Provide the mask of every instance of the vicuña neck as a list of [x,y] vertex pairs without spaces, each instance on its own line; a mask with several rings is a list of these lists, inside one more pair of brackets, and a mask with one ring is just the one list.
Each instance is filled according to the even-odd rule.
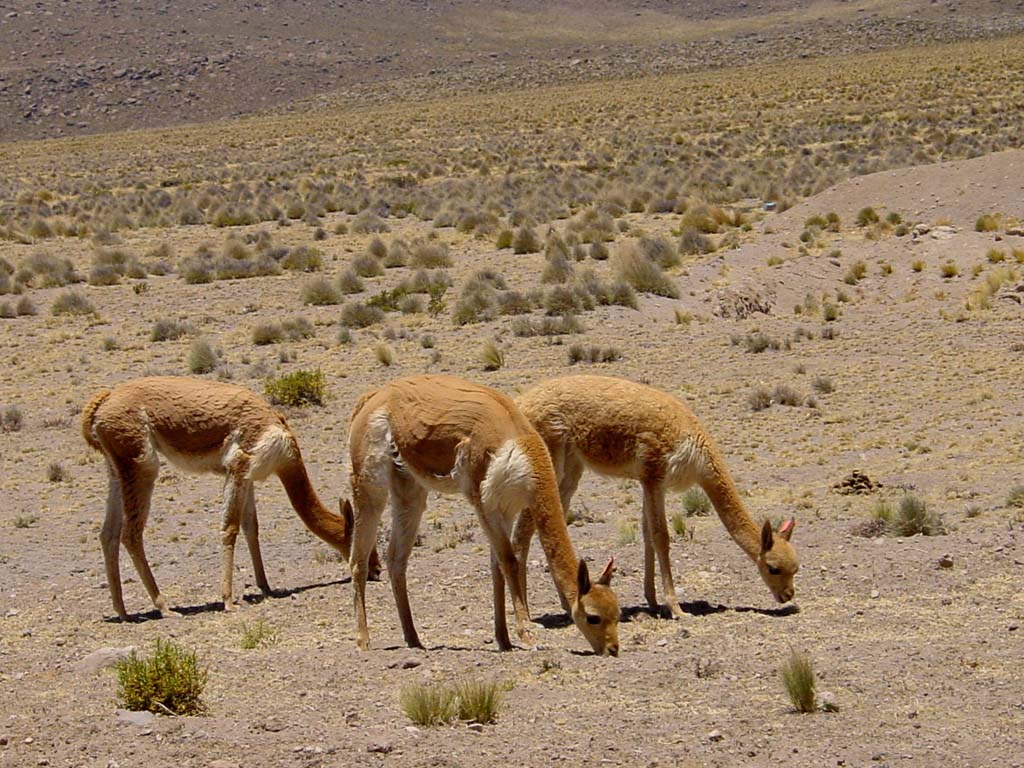
[[752,559],[756,561],[760,553],[760,533],[758,527],[749,516],[734,484],[720,457],[716,455],[708,455],[709,468],[699,483],[707,494],[723,524],[733,539],[747,554]]
[[340,551],[347,560],[350,553],[345,551],[342,543],[345,538],[345,521],[341,516],[333,514],[324,506],[313,488],[301,457],[297,457],[277,470],[277,474],[295,511],[309,530],[317,536]]
[[524,440],[521,444],[534,469],[535,495],[531,509],[540,542],[547,560],[552,578],[567,600],[572,603],[578,591],[577,580],[578,560],[572,546],[560,500],[554,480],[554,470],[546,450],[538,438],[537,445]]

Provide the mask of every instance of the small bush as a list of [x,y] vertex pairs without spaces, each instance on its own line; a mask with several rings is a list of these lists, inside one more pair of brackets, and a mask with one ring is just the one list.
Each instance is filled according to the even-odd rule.
[[815,391],[821,394],[829,394],[834,392],[834,385],[831,379],[826,376],[821,375],[816,377],[812,383],[812,386]]
[[278,639],[278,634],[277,629],[262,620],[258,620],[252,624],[242,623],[242,636],[240,644],[243,650],[252,650],[257,648],[266,647],[275,643]]
[[190,349],[188,363],[190,372],[194,374],[206,374],[211,372],[215,369],[219,359],[217,353],[209,343],[205,340],[200,338],[193,341]]
[[772,394],[765,386],[759,386],[752,391],[748,396],[748,403],[753,411],[757,412],[769,408],[772,403]]
[[511,246],[515,254],[521,254],[536,253],[541,250],[541,245],[538,237],[535,231],[527,225],[522,225],[516,231],[512,241]]
[[494,340],[486,341],[480,354],[480,358],[485,371],[494,371],[503,367],[505,363],[505,357],[504,352]]
[[375,356],[379,363],[386,367],[393,365],[395,361],[395,357],[393,349],[387,344],[380,343],[375,346],[374,351]]
[[57,462],[52,462],[48,465],[47,474],[47,478],[49,482],[54,483],[62,482],[70,479],[70,475],[61,463]]
[[992,214],[984,214],[975,221],[975,231],[980,232],[994,232],[1000,230],[1000,216]]
[[844,282],[850,285],[855,285],[867,274],[867,265],[862,261],[858,260],[849,267],[844,277]]
[[692,487],[685,492],[683,499],[683,508],[687,516],[706,516],[710,514],[711,508],[711,503],[709,498],[702,488],[698,487]]
[[27,296],[21,296],[16,305],[16,314],[19,316],[34,316],[38,314],[38,309],[32,300]]
[[797,407],[803,402],[803,398],[793,389],[785,385],[780,384],[775,387],[772,394],[772,402],[780,405],[792,407]]
[[351,266],[352,271],[358,276],[366,278],[379,276],[384,274],[384,269],[379,260],[368,252],[355,257],[352,261]]
[[318,369],[314,371],[302,370],[267,380],[264,387],[264,394],[275,404],[300,407],[308,405],[323,405],[326,397],[326,376]]
[[913,536],[918,534],[928,536],[945,534],[946,530],[940,516],[928,510],[925,503],[913,495],[908,494],[901,500],[897,513],[889,523],[888,532],[896,536],[907,537]]
[[284,341],[285,337],[284,331],[280,323],[272,322],[268,323],[260,323],[253,328],[252,335],[252,340],[254,344],[260,346],[280,343]]
[[150,336],[151,341],[160,342],[179,339],[186,334],[190,330],[188,324],[174,319],[164,318],[159,318],[154,324]]
[[524,316],[515,317],[512,322],[512,330],[515,336],[520,337],[549,336],[583,333],[582,323],[575,316],[569,315],[561,317],[554,317],[532,318]]
[[337,280],[337,286],[338,290],[341,294],[348,295],[359,293],[365,290],[364,283],[354,269],[348,269],[340,274]]
[[1007,496],[1006,505],[1013,508],[1024,508],[1024,485],[1019,485],[1012,488]]
[[157,639],[152,657],[140,659],[135,652],[117,664],[116,669],[118,680],[118,698],[124,708],[135,711],[148,711],[159,714],[186,715],[200,715],[206,712],[206,706],[201,697],[207,680],[207,670],[199,665],[195,652],[186,651],[172,642]]
[[872,224],[878,223],[880,219],[878,213],[871,207],[866,207],[857,212],[856,219],[856,224],[860,227],[866,227]]
[[626,517],[619,517],[617,523],[618,543],[623,546],[634,544],[638,541],[638,527],[635,519]]
[[303,304],[317,306],[335,305],[341,302],[340,291],[332,285],[330,281],[323,277],[317,277],[304,286],[301,293],[301,300]]
[[457,685],[455,690],[456,714],[457,719],[464,722],[472,723],[487,724],[495,722],[502,703],[502,685],[471,680],[464,680]]
[[959,275],[959,269],[955,262],[951,261],[948,261],[942,265],[940,269],[941,274],[944,279],[950,279]]
[[813,663],[808,655],[791,649],[790,657],[783,665],[781,673],[784,686],[787,694],[797,712],[806,713],[814,712],[816,708],[816,679],[813,668]]
[[679,297],[678,290],[672,281],[666,277],[659,266],[642,252],[636,244],[626,244],[618,249],[613,259],[613,268],[619,277],[638,291],[675,299]]
[[81,315],[94,314],[95,310],[93,305],[85,295],[75,290],[68,290],[58,295],[54,300],[51,306],[51,313],[56,316],[67,315]]
[[354,217],[349,228],[352,233],[359,234],[367,234],[388,232],[390,228],[378,214],[368,209],[362,211]]
[[400,694],[400,705],[403,712],[411,721],[417,725],[425,727],[448,724],[456,718],[456,705],[454,691],[444,686],[421,684],[414,684],[402,688]]
[[339,322],[343,327],[352,328],[364,328],[383,321],[385,314],[382,309],[359,302],[348,302],[342,308]]
[[416,268],[443,268],[452,266],[453,261],[449,253],[447,245],[441,242],[431,241],[422,241],[414,244],[409,262],[410,266]]
[[319,249],[307,246],[299,246],[289,250],[287,254],[280,262],[281,267],[290,271],[305,272],[309,272],[320,271],[323,267],[323,258],[322,253]]

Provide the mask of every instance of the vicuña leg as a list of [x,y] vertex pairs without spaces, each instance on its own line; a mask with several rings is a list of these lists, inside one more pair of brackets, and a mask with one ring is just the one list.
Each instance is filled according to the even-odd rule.
[[156,607],[163,616],[179,616],[177,612],[171,611],[159,589],[145,553],[143,534],[149,514],[152,494],[159,468],[159,464],[156,455],[152,453],[151,457],[135,460],[127,472],[124,467],[118,467],[123,513],[123,527],[121,533],[121,540],[131,557],[142,582]]
[[[522,642],[529,645],[534,644],[528,627],[530,622],[525,595],[525,575],[509,537],[509,531],[498,524],[482,508],[478,508],[478,519],[491,544],[492,581],[494,604],[495,630],[495,640],[500,650],[508,650],[512,647],[508,636],[505,612],[505,582],[509,585],[517,623],[517,632]],[[529,515],[529,511],[524,511],[518,517]]]
[[258,538],[259,534],[259,527],[255,502],[254,483],[250,480],[243,483],[244,497],[242,506],[241,527],[244,534],[253,565],[255,579],[258,587],[264,595],[270,595],[272,592],[266,575]]
[[120,577],[119,558],[124,515],[120,480],[115,469],[108,463],[108,494],[106,514],[100,537],[104,558],[106,574],[114,609],[121,620],[126,622],[129,618],[124,605],[122,586]]
[[388,497],[388,491],[386,485],[370,482],[353,483],[353,501],[355,509],[350,560],[350,567],[357,624],[357,643],[360,650],[367,650],[369,646],[369,635],[366,616],[365,601],[366,584],[369,573],[369,565],[370,555],[373,550],[382,513]]
[[406,574],[408,563],[427,500],[427,491],[416,480],[397,469],[393,469],[391,485],[392,524],[387,555],[389,577],[406,644],[414,648],[422,648],[414,623],[408,596]]
[[644,500],[643,504],[645,548],[645,595],[653,610],[657,611],[657,603],[654,597],[653,576],[653,564],[651,556],[651,542],[657,557],[662,579],[662,588],[663,598],[672,618],[683,618],[684,615],[675,592],[671,568],[668,532],[664,505],[665,493],[663,482],[658,481],[642,481]]

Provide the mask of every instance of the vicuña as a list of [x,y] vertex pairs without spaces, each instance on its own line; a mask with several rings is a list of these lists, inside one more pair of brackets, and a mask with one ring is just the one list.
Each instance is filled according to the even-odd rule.
[[[544,381],[518,398],[517,404],[547,444],[557,474],[562,507],[567,510],[586,466],[603,475],[639,480],[643,490],[644,595],[652,611],[659,612],[654,583],[654,557],[656,552],[662,579],[662,597],[673,618],[683,616],[672,579],[664,496],[667,489],[683,490],[695,484],[704,489],[732,538],[756,564],[761,576],[779,603],[791,600],[795,593],[793,581],[800,564],[790,540],[796,522],[790,518],[775,531],[766,519],[760,528],[752,521],[713,441],[687,406],[661,390],[617,378],[581,375]],[[527,557],[533,529],[530,519],[523,517],[514,535],[517,558]]]
[[120,577],[119,548],[123,542],[155,606],[162,615],[174,615],[159,589],[145,554],[143,534],[159,469],[159,453],[178,468],[193,472],[221,474],[225,477],[222,534],[222,593],[225,611],[233,609],[232,578],[235,540],[241,526],[252,559],[256,582],[264,595],[270,592],[259,546],[254,483],[276,473],[295,510],[307,527],[347,558],[350,553],[352,513],[346,502],[341,515],[334,515],[321,503],[309,480],[295,436],[283,418],[266,401],[249,390],[236,385],[181,377],[153,377],[130,380],[96,394],[84,408],[81,433],[88,444],[105,455],[109,481],[106,517],[100,535],[110,593],[115,611],[122,620],[127,620]]
[[534,521],[556,585],[569,604],[573,620],[597,654],[618,655],[619,605],[610,585],[612,560],[595,582],[590,579],[586,563],[574,554],[560,502],[554,470],[544,443],[510,398],[492,389],[453,377],[426,375],[396,380],[364,395],[355,407],[350,426],[351,479],[354,505],[354,524],[351,561],[359,649],[367,649],[369,641],[365,607],[365,589],[369,558],[385,503],[391,495],[392,526],[387,555],[388,570],[405,641],[411,647],[422,647],[414,625],[407,592],[406,568],[430,490],[463,494],[473,506],[491,547],[495,639],[500,650],[511,649],[505,614],[504,584],[509,583],[520,640],[530,645],[529,620],[522,572],[526,566],[514,554],[509,534],[519,514],[527,510]]

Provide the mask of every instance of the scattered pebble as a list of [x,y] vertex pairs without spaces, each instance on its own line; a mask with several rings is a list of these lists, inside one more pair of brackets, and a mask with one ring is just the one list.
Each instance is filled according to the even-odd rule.
[[74,664],[73,668],[80,672],[93,673],[115,666],[117,662],[127,657],[136,650],[135,646],[127,646],[120,648],[106,647],[95,650]]
[[949,555],[945,554],[938,559],[938,567],[945,569],[952,568],[954,564],[953,558]]
[[716,729],[717,730],[713,730],[707,734],[707,740],[710,742],[718,742],[723,741],[724,737],[722,733]]
[[151,725],[156,716],[152,713],[147,711],[137,711],[122,709],[116,709],[116,719],[119,724],[129,725],[146,726]]
[[877,589],[873,589],[870,593],[870,598],[875,599],[876,599],[880,597],[880,593]]
[[484,729],[483,724],[475,722],[468,724],[468,730],[478,733],[482,732]]
[[234,761],[223,759],[216,759],[207,764],[207,768],[240,768],[240,764]]
[[393,749],[392,745],[384,743],[372,743],[367,746],[366,751],[370,753],[383,754],[389,754]]

